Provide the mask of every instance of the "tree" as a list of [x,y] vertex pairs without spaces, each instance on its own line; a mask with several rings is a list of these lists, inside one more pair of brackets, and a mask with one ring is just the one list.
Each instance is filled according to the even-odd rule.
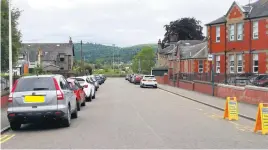
[[[132,61],[132,68],[133,72],[134,72],[138,73],[137,72],[141,71],[141,73],[147,74],[151,72],[151,68],[155,65],[155,54],[153,48],[148,46],[146,46],[142,48],[140,52],[136,55],[134,57]],[[139,65],[140,67],[141,70],[139,70]]]
[[[9,14],[8,10],[9,8],[9,4],[8,0],[1,0],[1,70],[4,71],[8,70],[9,64]],[[12,24],[11,22],[12,28],[12,59],[13,63],[16,63],[18,58],[19,50],[21,46],[21,33],[18,28],[18,20],[20,16],[21,12],[19,9],[15,8],[12,10],[11,17],[12,15]]]
[[169,37],[172,35],[177,35],[177,40],[203,40],[204,38],[203,34],[202,32],[203,28],[201,25],[201,21],[197,20],[194,18],[182,18],[175,21],[170,22],[170,24],[169,25],[165,25],[164,27],[166,31],[165,35],[164,36],[163,43],[170,42],[169,39],[170,41]]

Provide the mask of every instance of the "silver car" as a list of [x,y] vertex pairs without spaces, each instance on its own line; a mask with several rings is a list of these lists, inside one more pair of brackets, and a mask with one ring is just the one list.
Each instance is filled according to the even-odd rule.
[[71,118],[77,118],[78,116],[77,111],[76,98],[74,93],[71,89],[66,79],[61,75],[42,75],[38,76],[31,76],[23,77],[17,80],[14,85],[8,99],[8,105],[7,116],[12,130],[16,130],[20,129],[21,125],[27,123],[38,122],[41,120],[59,120],[65,127],[69,127],[71,123]]

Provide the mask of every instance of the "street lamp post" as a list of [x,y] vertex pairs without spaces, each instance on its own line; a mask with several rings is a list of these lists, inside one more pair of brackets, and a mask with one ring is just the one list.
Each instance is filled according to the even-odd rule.
[[10,85],[9,89],[11,93],[13,82],[13,69],[12,65],[13,67],[12,60],[12,31],[11,26],[12,28],[11,23],[12,20],[11,15],[12,17],[11,12],[12,12],[11,9],[11,0],[9,0],[9,85]]

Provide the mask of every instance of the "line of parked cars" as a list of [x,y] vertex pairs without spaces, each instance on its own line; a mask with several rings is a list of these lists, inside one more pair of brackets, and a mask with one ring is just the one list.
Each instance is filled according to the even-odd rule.
[[149,75],[133,74],[128,74],[127,76],[126,74],[125,80],[129,81],[131,83],[135,84],[139,84],[141,88],[150,87],[157,88],[157,86],[158,84],[154,75]]
[[99,86],[105,82],[106,78],[102,75],[98,75],[82,76],[66,78],[61,75],[35,75],[33,76],[28,76],[22,77],[15,81],[8,99],[8,105],[7,116],[12,130],[16,130],[20,129],[22,124],[33,123],[44,121],[55,121],[62,126],[69,127],[71,123],[71,118],[78,118],[78,112],[81,108],[86,106],[86,102],[90,102],[96,98],[96,92],[99,88]]
[[238,76],[234,77],[230,77],[228,81],[229,84],[246,85],[253,85],[263,87],[268,87],[268,74],[255,74],[245,73],[243,74],[242,74]]

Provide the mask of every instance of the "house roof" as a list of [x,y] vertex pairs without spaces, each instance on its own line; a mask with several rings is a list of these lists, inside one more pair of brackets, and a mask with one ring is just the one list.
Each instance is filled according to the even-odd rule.
[[[251,19],[255,18],[264,17],[268,16],[268,0],[259,0],[255,2],[249,5],[250,4],[243,6],[240,5],[236,2],[234,2],[228,11],[227,14],[228,14],[231,9],[233,6],[233,5],[237,5],[243,12],[249,14],[248,18]],[[228,15],[223,15],[225,16],[220,17],[217,19],[205,25],[210,25],[224,23],[226,22],[226,16]]]
[[59,53],[64,53],[67,55],[75,56],[74,55],[74,53],[73,44],[65,43],[23,43],[21,49],[21,51],[24,51],[29,52],[29,58],[30,62],[36,61],[37,60],[37,56],[39,48],[42,50],[43,60],[55,60],[55,59]]
[[177,53],[181,55],[181,59],[185,59],[194,58],[198,59],[199,58],[207,58],[208,53],[207,42],[208,41],[202,41],[201,43],[190,45],[183,45],[179,47],[179,52],[181,53]]

